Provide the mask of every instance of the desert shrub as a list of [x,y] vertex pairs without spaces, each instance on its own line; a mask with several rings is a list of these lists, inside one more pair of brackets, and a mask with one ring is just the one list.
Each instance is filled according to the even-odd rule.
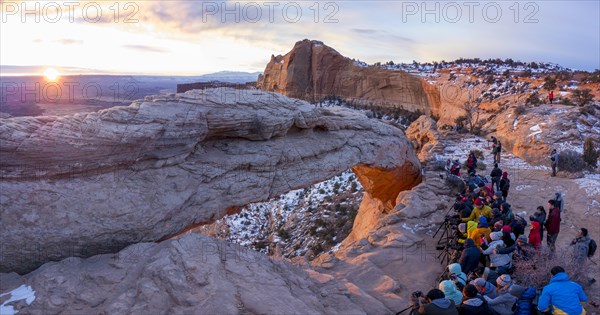
[[526,110],[525,106],[517,106],[514,111],[516,116],[519,116],[525,114]]
[[457,124],[460,129],[464,128],[464,125],[467,118],[466,116],[462,115],[463,116],[456,117],[454,120],[455,124]]
[[475,157],[478,159],[478,164],[479,162],[479,161],[483,161],[484,159],[484,155],[482,150],[472,150],[471,152],[475,154]]
[[354,180],[351,184],[351,192],[353,192],[353,193],[357,191],[357,184]]
[[431,161],[430,164],[433,171],[445,171],[445,169],[446,161],[444,160],[436,159],[438,160]]
[[574,105],[571,99],[567,97],[561,99],[561,104],[568,106],[574,106]]
[[585,162],[589,165],[594,168],[596,167],[598,158],[600,154],[600,151],[596,149],[592,138],[587,138],[584,143],[583,148],[583,155],[582,157]]
[[589,89],[581,89],[583,90],[578,89],[578,90],[573,91],[572,96],[575,103],[580,106],[584,106],[592,101],[593,101],[594,96],[591,94],[591,90]]
[[282,227],[278,230],[278,234],[279,236],[282,240],[286,240],[289,239],[289,234],[287,230],[283,227]]
[[596,109],[591,105],[586,105],[584,106],[579,108],[579,112],[582,114],[589,115],[595,115],[596,111]]
[[563,267],[571,280],[583,284],[589,283],[583,274],[587,269],[574,262],[572,252],[572,248],[559,248],[552,254],[549,249],[544,247],[530,261],[515,259],[513,262],[516,268],[513,277],[516,282],[533,286],[539,290],[549,283],[551,277],[550,270],[555,266],[559,266]]
[[549,76],[547,76],[544,80],[545,82],[543,86],[544,89],[549,90],[547,91],[553,90],[557,87],[556,83],[556,79]]
[[566,150],[559,153],[558,165],[558,169],[564,171],[572,173],[581,171],[587,166],[583,159],[581,154],[571,150]]
[[530,94],[528,98],[526,99],[525,104],[531,104],[536,105],[541,104],[541,101],[537,92],[533,92],[535,93]]

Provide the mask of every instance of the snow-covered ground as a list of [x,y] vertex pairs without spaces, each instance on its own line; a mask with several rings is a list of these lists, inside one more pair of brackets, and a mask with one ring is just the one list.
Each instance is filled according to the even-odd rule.
[[0,315],[13,315],[17,313],[11,303],[18,301],[23,300],[29,305],[36,299],[35,291],[30,286],[26,285],[21,285],[21,286],[11,291],[4,293],[0,294],[0,300],[6,299],[4,298],[8,296],[10,297],[1,303],[0,308]]
[[579,186],[582,190],[583,188],[589,196],[600,196],[600,174],[586,174],[583,178],[577,179],[575,179],[575,181]]
[[[348,234],[351,229],[341,229],[341,225],[351,224],[362,198],[362,187],[354,174],[349,170],[326,181],[316,184],[304,189],[294,190],[266,202],[255,203],[245,206],[238,214],[228,215],[213,223],[218,229],[225,230],[224,239],[262,252],[272,254],[276,251],[289,258],[306,254],[309,250],[335,251],[337,247],[346,236],[340,230],[347,230]],[[332,229],[337,224],[336,231],[342,234],[331,235]]]

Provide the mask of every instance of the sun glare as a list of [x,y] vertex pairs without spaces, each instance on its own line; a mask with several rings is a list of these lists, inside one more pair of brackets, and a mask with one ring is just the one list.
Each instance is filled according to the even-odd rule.
[[52,68],[49,68],[45,70],[44,75],[49,81],[55,81],[60,75],[60,74],[56,69]]

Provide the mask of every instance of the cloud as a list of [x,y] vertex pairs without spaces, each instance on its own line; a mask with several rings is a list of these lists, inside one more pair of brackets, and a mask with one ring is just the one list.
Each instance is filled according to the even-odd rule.
[[394,34],[392,34],[387,31],[383,30],[371,29],[366,29],[354,28],[350,31],[363,35],[368,35],[373,37],[377,37],[379,39],[391,39],[397,41],[401,41],[407,43],[417,43],[414,39]]
[[166,53],[170,51],[157,47],[142,45],[123,45],[122,47],[133,50],[136,50],[146,52],[165,53]]
[[364,29],[352,28],[354,29],[350,29],[354,32],[362,34],[374,34],[380,31],[372,29]]

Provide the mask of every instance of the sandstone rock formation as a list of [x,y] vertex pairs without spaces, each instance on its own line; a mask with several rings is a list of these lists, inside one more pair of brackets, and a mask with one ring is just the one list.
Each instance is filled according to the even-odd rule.
[[402,108],[413,112],[419,110],[425,113],[437,115],[440,110],[440,99],[438,90],[420,78],[401,71],[394,71],[371,67],[364,67],[318,41],[303,40],[296,43],[293,49],[284,56],[273,56],[267,65],[263,76],[259,78],[257,85],[260,89],[277,92],[292,97],[314,102],[329,96],[337,96],[348,102],[358,105],[391,108]]
[[440,135],[437,130],[437,126],[435,120],[428,116],[422,115],[410,125],[405,132],[407,139],[412,142],[413,146],[418,153],[419,161],[424,161],[431,158],[432,153],[442,151],[442,146],[439,142]]
[[502,141],[503,147],[508,150],[531,163],[549,165],[549,154],[554,147],[561,151],[569,149],[582,153],[584,140],[590,136],[596,143],[600,142],[600,118],[596,115],[582,114],[577,107],[558,105],[551,107],[544,105],[537,107],[529,105],[526,109],[525,113],[518,116],[515,111],[516,107],[503,112],[484,126],[487,131]]
[[[319,182],[354,166],[367,193],[392,201],[402,189],[408,189],[420,181],[419,162],[402,132],[398,129],[353,111],[341,109],[317,109],[305,102],[266,92],[223,89],[219,90],[191,91],[183,94],[149,97],[126,107],[117,107],[93,113],[56,117],[29,117],[2,119],[0,123],[0,169],[3,179],[0,185],[0,237],[2,241],[0,272],[29,272],[45,262],[73,256],[86,257],[101,253],[116,252],[129,244],[165,239],[195,225],[211,221],[242,205],[268,199],[287,191]],[[374,190],[393,180],[395,184],[380,195]]]
[[437,224],[443,221],[445,211],[437,211],[442,205],[446,206],[451,200],[448,196],[449,190],[444,181],[432,173],[425,181],[411,190],[400,192],[392,202],[384,202],[365,192],[351,235],[341,245],[339,250],[333,254],[323,254],[311,262],[317,271],[331,275],[338,279],[344,279],[374,298],[388,311],[372,312],[377,314],[394,313],[405,308],[409,304],[407,299],[414,290],[428,290],[437,285],[436,280],[443,268],[436,257],[438,253],[435,249],[435,241],[428,232],[437,228]]
[[59,262],[48,263],[32,273],[21,277],[14,274],[0,274],[0,292],[10,291],[25,283],[35,291],[35,298],[30,305],[18,300],[9,304],[19,313],[38,314],[76,313],[81,314],[319,314],[364,314],[382,311],[375,307],[379,302],[371,297],[350,292],[355,288],[344,281],[337,281],[333,277],[310,270],[304,271],[285,262],[271,259],[233,244],[229,244],[196,234],[192,234],[181,239],[162,242],[158,244],[146,243],[131,245],[117,254],[98,255],[87,259],[69,258]]

